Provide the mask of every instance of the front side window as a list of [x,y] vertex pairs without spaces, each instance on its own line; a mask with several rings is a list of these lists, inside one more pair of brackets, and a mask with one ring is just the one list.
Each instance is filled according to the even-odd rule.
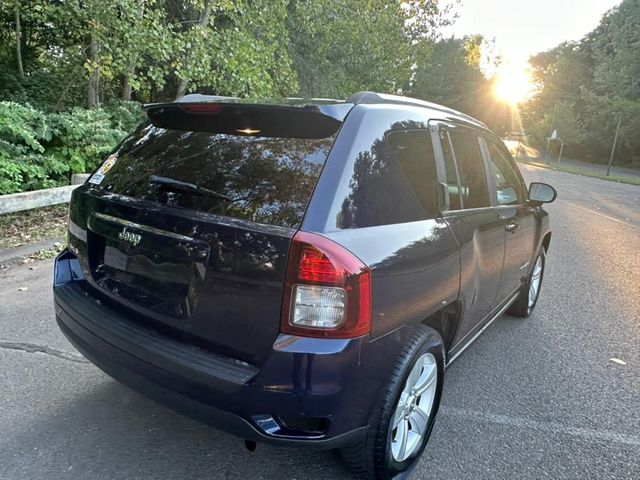
[[460,191],[465,209],[476,208],[481,208],[490,206],[489,197],[486,178],[480,146],[478,139],[475,135],[464,133],[458,130],[454,130],[450,132],[451,141],[460,179]]
[[487,141],[490,157],[490,168],[495,181],[497,201],[499,205],[512,205],[524,201],[523,185],[516,171],[512,161],[502,149],[493,142]]

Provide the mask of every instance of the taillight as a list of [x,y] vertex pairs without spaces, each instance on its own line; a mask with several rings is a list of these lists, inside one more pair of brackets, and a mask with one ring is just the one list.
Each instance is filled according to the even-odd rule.
[[369,333],[371,326],[371,273],[368,267],[350,252],[336,243],[318,234],[300,231],[293,238],[288,262],[282,313],[281,332],[289,334],[308,337],[331,338],[354,338]]
[[206,113],[210,114],[214,113],[218,113],[222,110],[222,105],[218,104],[208,103],[197,103],[195,104],[187,104],[180,107],[185,111],[192,113]]

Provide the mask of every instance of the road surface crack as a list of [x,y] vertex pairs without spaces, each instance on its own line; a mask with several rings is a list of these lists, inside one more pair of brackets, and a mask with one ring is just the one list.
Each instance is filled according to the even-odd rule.
[[15,350],[30,353],[41,353],[70,361],[82,363],[90,363],[82,355],[55,349],[47,346],[21,342],[15,342],[1,341],[0,339],[0,348],[10,350]]

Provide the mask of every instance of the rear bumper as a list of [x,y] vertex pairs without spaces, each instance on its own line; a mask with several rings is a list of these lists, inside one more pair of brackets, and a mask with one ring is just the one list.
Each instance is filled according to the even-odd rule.
[[[128,318],[118,309],[100,302],[92,296],[73,255],[65,252],[56,260],[56,281],[54,287],[56,319],[61,330],[78,349],[93,363],[115,379],[171,408],[245,439],[325,449],[336,448],[361,440],[365,435],[372,410],[381,386],[387,381],[392,360],[387,353],[393,350],[387,342],[370,343],[366,338],[351,340],[323,340],[286,336],[278,336],[271,354],[262,366],[251,365],[167,338]],[[302,430],[299,420],[321,421],[324,429]]]

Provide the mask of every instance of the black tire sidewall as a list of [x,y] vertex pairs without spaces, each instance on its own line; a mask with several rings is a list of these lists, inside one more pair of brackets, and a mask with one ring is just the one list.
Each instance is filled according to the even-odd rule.
[[[531,315],[537,304],[541,291],[544,278],[545,269],[546,265],[546,259],[545,250],[541,248],[536,258],[527,283],[527,288],[525,292],[527,305],[526,308],[526,313],[527,317]],[[528,295],[533,275],[538,258],[542,258],[542,268],[540,277],[540,281],[534,302],[530,307],[528,304]]]
[[[427,444],[434,425],[442,394],[444,375],[444,349],[441,337],[433,330],[427,327],[419,326],[419,333],[423,338],[412,350],[408,362],[402,354],[398,363],[402,365],[402,374],[392,379],[394,394],[386,398],[383,405],[383,410],[380,420],[380,427],[385,426],[385,428],[378,428],[378,432],[385,437],[376,439],[384,442],[384,457],[383,461],[384,465],[380,465],[387,474],[382,478],[393,478],[409,469],[421,455]],[[396,462],[393,458],[391,451],[391,441],[392,435],[391,420],[409,374],[417,359],[425,353],[430,353],[435,357],[437,366],[437,385],[432,409],[427,426],[427,432],[419,449],[406,460],[402,462]]]

